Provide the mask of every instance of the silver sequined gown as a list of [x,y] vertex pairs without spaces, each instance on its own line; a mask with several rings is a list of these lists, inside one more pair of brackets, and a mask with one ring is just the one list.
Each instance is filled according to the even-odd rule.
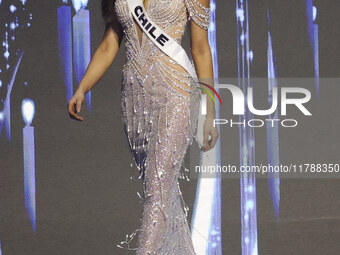
[[[189,228],[185,206],[178,182],[181,167],[187,148],[193,141],[196,134],[199,103],[201,93],[191,76],[178,64],[154,45],[152,41],[139,28],[128,8],[126,0],[116,0],[115,5],[116,16],[124,31],[126,50],[126,61],[123,67],[121,102],[123,121],[133,157],[140,172],[140,176],[143,182],[143,211],[136,255],[191,255],[195,254]],[[205,7],[197,0],[148,0],[145,8],[149,17],[165,32],[180,43],[188,20],[192,19],[202,28],[207,30],[209,25],[210,9]]]

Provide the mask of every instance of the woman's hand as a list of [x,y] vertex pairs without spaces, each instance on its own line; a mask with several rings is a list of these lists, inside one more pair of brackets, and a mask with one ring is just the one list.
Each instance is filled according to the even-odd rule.
[[85,95],[83,91],[77,90],[76,92],[67,105],[69,115],[71,119],[79,120],[83,121],[85,119],[79,115],[78,115],[81,109],[82,102],[84,101]]
[[[204,122],[203,131],[203,151],[207,151],[211,149],[215,146],[218,136],[219,138],[218,130],[216,126],[214,126],[214,118],[207,116]],[[211,137],[210,141],[209,139],[209,134]]]

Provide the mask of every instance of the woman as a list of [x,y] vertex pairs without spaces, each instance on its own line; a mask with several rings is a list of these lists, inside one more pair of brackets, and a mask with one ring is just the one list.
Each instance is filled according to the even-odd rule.
[[[103,15],[107,24],[102,41],[92,58],[87,70],[75,94],[68,104],[68,110],[71,118],[77,120],[84,120],[79,114],[85,95],[104,74],[115,58],[123,37],[125,36],[126,54],[126,60],[123,69],[121,97],[122,113],[125,131],[130,145],[130,149],[143,182],[143,211],[137,251],[138,255],[155,254],[159,255],[172,254],[190,255],[195,254],[186,215],[185,206],[178,182],[181,167],[186,151],[196,134],[198,112],[200,105],[200,92],[192,76],[179,64],[161,50],[148,38],[134,18],[128,7],[128,0],[102,0],[102,7]],[[190,21],[191,51],[198,79],[208,78],[211,82],[213,75],[212,61],[207,32],[210,17],[209,0],[146,0],[143,4],[150,19],[172,38],[180,44],[188,19]],[[204,142],[203,150],[207,151],[214,147],[218,136],[217,128],[212,125],[215,113],[213,100],[207,97],[207,113],[204,124]]]

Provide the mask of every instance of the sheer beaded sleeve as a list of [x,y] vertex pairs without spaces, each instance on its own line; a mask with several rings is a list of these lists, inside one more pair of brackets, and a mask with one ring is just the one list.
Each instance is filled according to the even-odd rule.
[[194,22],[200,26],[202,28],[206,30],[209,28],[210,18],[210,8],[205,6],[197,0],[184,0],[186,7],[189,13],[189,19],[191,19],[192,18]]

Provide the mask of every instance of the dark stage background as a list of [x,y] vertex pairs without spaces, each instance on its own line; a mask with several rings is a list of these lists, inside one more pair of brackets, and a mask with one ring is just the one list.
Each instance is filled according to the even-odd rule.
[[[1,250],[3,255],[29,255],[128,254],[115,246],[139,226],[142,206],[136,193],[142,191],[139,179],[129,179],[138,172],[130,166],[132,162],[121,119],[120,96],[121,69],[124,62],[124,42],[114,62],[105,75],[92,90],[92,112],[83,104],[81,113],[86,121],[80,122],[70,120],[66,107],[66,91],[58,67],[58,23],[57,10],[62,1],[26,1],[27,11],[22,13],[23,21],[32,13],[31,27],[20,30],[10,49],[25,49],[11,93],[11,139],[2,128],[0,139],[0,230]],[[334,255],[340,253],[340,180],[336,178],[311,178],[281,179],[280,220],[275,218],[266,178],[257,180],[257,206],[259,255]],[[254,56],[251,73],[255,77],[267,77],[267,9],[270,13],[271,27],[278,77],[314,77],[313,50],[310,45],[306,12],[307,1],[288,0],[282,1],[249,1],[250,36]],[[307,161],[318,160],[318,156],[327,163],[338,163],[340,144],[338,133],[339,128],[339,90],[334,86],[329,90],[326,85],[319,93],[324,109],[330,109],[325,114],[313,104],[314,116],[324,125],[317,127],[304,125],[294,132],[285,130],[280,133],[280,147],[283,163],[303,159]],[[340,66],[340,7],[337,1],[324,0],[314,2],[318,9],[320,78],[338,78]],[[35,101],[35,114],[32,124],[35,134],[36,200],[37,232],[33,233],[29,218],[26,214],[23,172],[23,129],[25,124],[22,118],[21,107],[22,100],[28,97]],[[237,51],[235,1],[227,0],[216,0],[216,22],[219,77],[237,77]],[[224,178],[222,182],[222,222],[223,254],[232,255],[241,254],[240,184],[238,179]],[[100,11],[100,1],[89,1],[87,8],[90,12],[91,50],[92,55],[99,44],[104,31],[104,25]],[[236,164],[239,160],[238,129],[228,128],[221,135],[229,142],[222,145],[222,161]],[[7,70],[5,58],[0,57],[2,86],[0,92],[3,107],[7,86],[12,76],[12,67],[17,59],[14,50],[10,59],[11,69]],[[189,222],[193,209],[197,178],[188,182],[180,180],[184,198],[189,207]],[[1,35],[4,41],[5,23],[13,17],[9,10],[11,4],[19,5],[21,1],[3,0],[0,5]],[[265,159],[265,130],[259,130],[256,135],[259,160]],[[220,114],[229,114],[229,97],[224,96],[225,105]],[[182,43],[189,53],[189,38],[188,29]]]

